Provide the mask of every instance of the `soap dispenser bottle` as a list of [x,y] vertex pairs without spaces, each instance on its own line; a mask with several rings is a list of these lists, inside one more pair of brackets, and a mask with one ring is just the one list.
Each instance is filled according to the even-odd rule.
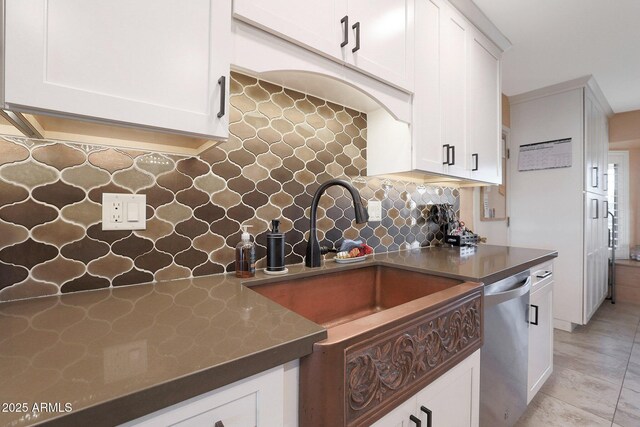
[[241,236],[241,241],[236,246],[236,256],[235,265],[236,277],[244,278],[255,277],[255,263],[256,259],[255,250],[255,245],[251,240],[251,236],[247,230],[251,226],[241,226],[243,232]]
[[288,270],[285,266],[285,234],[279,231],[279,227],[280,221],[275,218],[272,222],[272,230],[266,234],[267,246],[267,266],[265,272],[267,274],[284,274],[288,272]]

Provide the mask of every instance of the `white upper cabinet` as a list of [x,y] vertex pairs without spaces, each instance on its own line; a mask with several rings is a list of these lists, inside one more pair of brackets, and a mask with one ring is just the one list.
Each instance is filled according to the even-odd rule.
[[500,184],[502,179],[501,116],[500,69],[500,51],[476,30],[472,34],[469,47],[470,55],[470,63],[468,103],[468,139],[470,150],[469,158],[471,174],[472,179]]
[[289,0],[276,0],[268,2],[257,0],[234,0],[233,5],[234,17],[272,33],[331,59],[339,62],[405,91],[413,92],[413,0],[332,0],[320,2]]
[[415,82],[413,131],[414,169],[468,179],[498,184],[502,182],[501,169],[500,50],[466,19],[446,2],[438,0],[417,0],[416,5],[416,45]]
[[228,122],[225,105],[228,97],[230,54],[230,3],[207,0],[191,0],[188,6],[177,0],[112,0],[108,1],[86,0],[6,0],[5,37],[4,102],[9,108],[139,126],[188,134],[219,138],[228,137]]

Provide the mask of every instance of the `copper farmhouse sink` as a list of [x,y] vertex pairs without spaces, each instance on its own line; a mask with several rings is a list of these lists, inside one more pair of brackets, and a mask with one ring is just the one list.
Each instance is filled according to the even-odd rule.
[[328,339],[315,344],[313,353],[300,360],[300,385],[299,424],[306,426],[368,426],[482,346],[482,284],[435,276],[376,264],[309,277],[289,278],[276,283],[256,284],[251,289],[295,312],[327,328]]

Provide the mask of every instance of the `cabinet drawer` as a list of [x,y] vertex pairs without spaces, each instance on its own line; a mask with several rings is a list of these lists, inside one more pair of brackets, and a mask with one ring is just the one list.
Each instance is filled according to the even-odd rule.
[[532,293],[548,284],[548,283],[553,281],[553,261],[549,261],[549,262],[541,264],[531,268],[532,285],[531,292]]
[[203,412],[188,415],[188,418],[168,425],[183,427],[197,427],[204,426],[227,427],[236,427],[257,426],[257,407],[258,391],[219,406]]

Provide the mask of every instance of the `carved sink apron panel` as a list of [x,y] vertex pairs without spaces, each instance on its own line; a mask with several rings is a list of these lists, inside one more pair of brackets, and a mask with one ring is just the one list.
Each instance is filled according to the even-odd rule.
[[347,425],[357,425],[366,418],[367,422],[380,417],[382,412],[387,412],[392,404],[399,403],[424,387],[476,349],[480,348],[482,341],[481,318],[481,294],[475,294],[447,306],[442,310],[438,310],[423,316],[412,323],[386,332],[373,338],[346,349],[345,356],[345,416]]

